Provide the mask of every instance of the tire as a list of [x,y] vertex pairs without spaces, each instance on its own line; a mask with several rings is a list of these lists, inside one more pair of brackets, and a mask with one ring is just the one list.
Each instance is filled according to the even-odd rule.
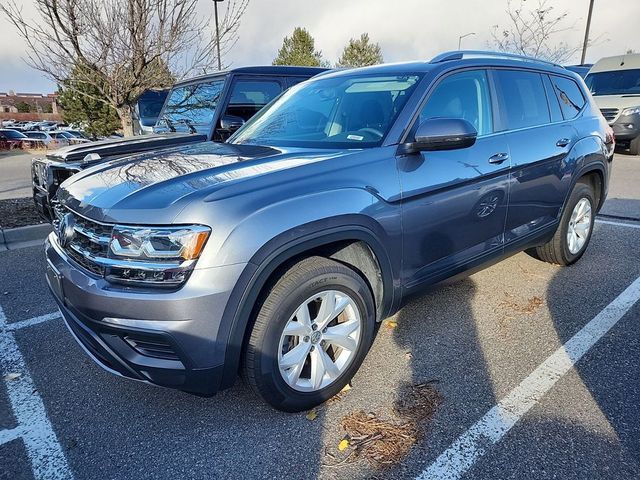
[[629,149],[629,153],[632,155],[640,155],[640,136],[637,137],[630,141]]
[[[573,264],[580,259],[585,252],[590,240],[593,230],[597,204],[592,187],[586,183],[578,182],[574,188],[566,205],[561,218],[560,223],[552,239],[544,245],[536,247],[526,251],[532,256],[546,262],[566,266]],[[584,238],[584,242],[576,252],[577,243],[573,245],[573,252],[568,238],[568,234],[572,223],[572,216],[577,205],[583,200],[587,201],[590,208],[590,214],[588,232]]]
[[[335,261],[320,257],[310,257],[295,264],[280,277],[268,292],[259,308],[245,352],[243,374],[254,391],[276,409],[291,412],[307,410],[322,403],[336,394],[349,382],[362,363],[373,341],[376,321],[373,297],[368,285],[355,271]],[[339,305],[348,304],[339,316],[330,321],[325,329],[309,330],[309,323],[323,325],[319,317],[330,318],[332,314],[322,315],[324,305],[331,305],[332,296]],[[357,323],[360,328],[345,340],[342,336],[340,341],[352,349],[341,348],[325,338],[336,337],[337,325],[352,329]],[[283,356],[295,348],[301,352],[294,367],[285,368],[292,360]],[[295,335],[285,336],[284,331],[287,325],[294,329],[306,328],[303,334],[297,329]],[[334,367],[327,367],[325,375],[320,373],[328,357]],[[305,310],[308,316],[305,320]]]

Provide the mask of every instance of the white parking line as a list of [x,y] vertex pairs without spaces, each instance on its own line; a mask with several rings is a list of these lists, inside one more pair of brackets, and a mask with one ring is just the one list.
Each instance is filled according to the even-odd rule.
[[5,378],[5,383],[10,403],[18,424],[16,429],[0,431],[0,444],[13,440],[19,437],[23,439],[32,468],[34,477],[38,480],[54,480],[73,479],[72,474],[52,426],[47,416],[43,401],[38,393],[24,359],[15,340],[13,332],[8,328],[4,312],[0,306],[0,368],[5,375],[12,373],[19,373],[19,377],[11,379]]
[[596,219],[595,222],[597,223],[610,225],[617,226],[632,228],[640,229],[640,225],[629,223],[605,220],[600,219]]
[[5,328],[10,331],[14,331],[48,321],[56,319],[61,318],[61,313],[58,311],[25,320],[7,324]]
[[593,347],[595,343],[609,331],[640,298],[640,276],[567,342],[559,348],[495,406],[488,411],[482,418],[464,433],[425,470],[417,478],[421,480],[451,480],[461,478],[490,447],[500,441],[507,433],[554,385],[562,377]]

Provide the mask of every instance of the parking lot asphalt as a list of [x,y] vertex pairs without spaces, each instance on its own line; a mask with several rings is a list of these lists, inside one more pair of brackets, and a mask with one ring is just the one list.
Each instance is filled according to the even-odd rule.
[[[0,253],[0,364],[4,378],[0,388],[0,478],[152,479],[159,478],[488,478],[529,479],[640,478],[640,301],[640,255],[640,188],[640,158],[616,154],[610,195],[585,256],[576,265],[566,268],[545,264],[521,253],[461,281],[415,298],[381,328],[370,352],[348,392],[313,412],[318,415],[280,413],[263,404],[240,379],[232,388],[209,399],[116,378],[97,367],[78,347],[59,318],[44,281],[44,260],[40,246]],[[381,467],[350,447],[340,452],[337,446],[344,437],[343,419],[361,410],[390,425],[412,423],[418,440],[405,456],[399,450],[392,463]],[[433,412],[408,418],[397,412],[411,386],[428,384],[434,393]]]
[[6,152],[0,152],[0,200],[4,199],[26,197],[31,196],[31,176],[30,172],[31,164],[31,160],[35,155],[31,153],[22,151],[16,151]]

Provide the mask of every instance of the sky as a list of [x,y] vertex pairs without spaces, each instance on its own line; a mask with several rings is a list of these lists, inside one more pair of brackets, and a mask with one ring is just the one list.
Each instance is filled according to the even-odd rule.
[[[334,63],[350,38],[368,32],[372,40],[380,44],[385,62],[428,60],[440,52],[457,49],[459,36],[472,32],[476,33],[461,40],[464,49],[487,49],[493,25],[508,26],[505,0],[251,0],[240,27],[238,44],[225,61],[235,67],[249,65],[271,64],[285,36],[290,35],[296,25],[307,28],[314,37],[317,49],[322,51],[324,58]],[[640,17],[640,0],[595,0],[590,37],[599,39],[587,52],[587,62],[591,63],[604,56],[621,54],[630,49],[640,53],[640,36],[637,31]],[[47,93],[55,90],[55,84],[24,63],[25,45],[5,18],[0,18],[0,92],[9,90]],[[576,46],[582,42],[588,9],[589,0],[548,0],[555,12],[568,12],[567,27],[573,27],[556,38]],[[199,0],[198,9],[201,15],[208,16],[212,14],[212,0]],[[21,0],[26,15],[33,15],[35,11],[32,0]],[[579,52],[570,63],[579,63]],[[525,0],[530,5],[538,0]]]

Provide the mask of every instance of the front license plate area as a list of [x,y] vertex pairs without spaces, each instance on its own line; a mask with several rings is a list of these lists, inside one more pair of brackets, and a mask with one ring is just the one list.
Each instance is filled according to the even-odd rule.
[[63,287],[62,276],[60,273],[49,260],[47,263],[47,278],[50,286],[54,294],[60,302],[64,304],[64,291]]

